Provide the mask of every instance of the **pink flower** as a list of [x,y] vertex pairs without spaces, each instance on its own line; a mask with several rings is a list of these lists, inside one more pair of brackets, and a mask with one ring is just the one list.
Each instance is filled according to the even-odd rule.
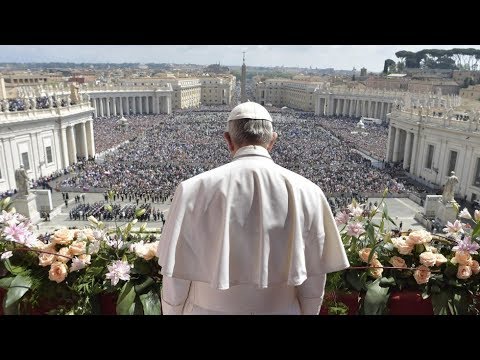
[[400,237],[398,238],[392,238],[391,240],[395,248],[397,248],[398,252],[403,255],[407,255],[411,254],[412,250],[413,250],[414,246],[413,244],[408,244],[407,241]]
[[478,274],[480,271],[480,265],[477,260],[472,260],[472,262],[471,266],[470,266],[473,273],[474,274]]
[[442,230],[445,232],[449,235],[457,236],[459,234],[457,233],[462,233],[464,232],[463,229],[461,222],[457,220],[454,220],[456,221],[452,224],[449,220],[447,223],[447,226]]
[[466,265],[459,265],[457,273],[457,278],[460,279],[468,279],[472,274],[472,270],[470,266]]
[[23,244],[29,247],[33,245],[36,240],[34,236],[31,232],[27,230],[23,223],[17,224],[12,224],[3,230],[6,235],[7,240]]
[[406,241],[407,244],[412,245],[420,244],[424,244],[431,241],[432,237],[430,233],[424,230],[415,230],[410,233],[407,238]]
[[370,275],[374,278],[379,279],[377,278],[381,278],[383,271],[383,266],[380,262],[379,260],[375,259],[371,261],[370,266]]
[[440,266],[448,261],[446,257],[445,259],[445,256],[439,253],[434,254],[436,255],[436,261],[435,266]]
[[352,223],[347,226],[347,235],[353,236],[358,238],[361,234],[365,233],[362,223],[356,222],[358,223]]
[[392,266],[402,268],[406,268],[407,266],[404,259],[400,257],[396,256],[394,256],[389,259],[389,262]]
[[107,266],[109,271],[106,275],[106,278],[111,280],[112,285],[115,286],[120,281],[118,280],[123,280],[127,281],[130,280],[130,270],[132,266],[126,262],[125,262],[121,260],[117,260],[112,263],[113,264]]
[[472,217],[466,208],[464,208],[459,214],[458,216],[461,218],[468,219],[472,219]]
[[437,261],[437,254],[431,253],[433,252],[426,252],[428,251],[421,253],[419,256],[420,263],[428,267],[431,267],[435,265]]
[[419,284],[424,284],[428,282],[431,275],[429,268],[424,265],[422,265],[417,268],[414,273],[414,277],[418,285]]
[[[371,251],[371,248],[365,248],[359,251],[359,256],[362,261],[366,263],[368,263],[368,259],[370,255]],[[372,261],[377,259],[377,255],[378,254],[374,253],[371,260]]]
[[349,219],[349,215],[344,211],[338,213],[335,218],[336,224],[339,225],[343,224],[347,224]]

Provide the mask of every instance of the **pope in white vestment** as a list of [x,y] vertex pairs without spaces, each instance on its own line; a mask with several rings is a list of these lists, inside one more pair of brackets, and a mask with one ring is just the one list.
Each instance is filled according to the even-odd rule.
[[[163,314],[318,314],[323,300],[326,274],[347,268],[349,264],[333,215],[323,191],[309,180],[274,163],[269,154],[277,136],[272,130],[272,118],[265,108],[253,102],[246,102],[233,109],[229,117],[229,131],[224,134],[234,159],[229,163],[186,180],[177,187],[158,248],[159,263],[162,267],[163,282],[161,298]],[[271,139],[262,144],[259,135]]]

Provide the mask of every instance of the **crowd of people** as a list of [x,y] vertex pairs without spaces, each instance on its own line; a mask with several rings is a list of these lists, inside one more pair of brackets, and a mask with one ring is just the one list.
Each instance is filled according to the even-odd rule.
[[323,127],[328,130],[343,142],[347,147],[354,147],[365,152],[375,158],[379,160],[385,159],[386,151],[386,147],[388,136],[388,126],[384,124],[366,124],[364,129],[358,128],[356,126],[359,120],[358,118],[340,117],[319,117],[318,120]]
[[[84,221],[88,220],[88,217],[93,216],[98,220],[103,221],[130,221],[136,218],[142,221],[160,221],[165,222],[165,219],[163,211],[154,208],[151,203],[146,203],[138,205],[131,203],[123,204],[115,203],[111,204],[111,209],[106,208],[108,203],[101,201],[92,204],[88,203],[80,203],[80,202],[69,211],[69,220],[80,220]],[[135,215],[137,211],[145,209],[144,213],[137,217]]]
[[[63,180],[61,185],[65,191],[87,187],[98,191],[113,190],[120,196],[131,199],[163,202],[171,199],[176,187],[181,181],[230,161],[230,156],[222,136],[226,126],[227,109],[220,105],[218,110],[209,106],[210,112],[197,109],[176,111],[172,114],[126,116],[129,125],[127,133],[121,126],[115,126],[119,117],[97,119],[94,123],[97,152],[118,146],[116,151],[106,153],[100,161],[83,163],[73,169],[69,177]],[[275,130],[279,133],[279,138],[272,152],[272,157],[275,162],[306,177],[321,187],[325,193],[338,197],[348,197],[353,193],[382,193],[388,187],[391,192],[414,191],[412,186],[406,186],[393,177],[400,170],[392,167],[383,170],[372,167],[370,162],[351,149],[363,149],[380,154],[386,147],[386,128],[375,126],[367,128],[376,135],[365,138],[350,135],[349,129],[357,123],[353,120],[320,117],[311,113],[279,109],[272,112]]]

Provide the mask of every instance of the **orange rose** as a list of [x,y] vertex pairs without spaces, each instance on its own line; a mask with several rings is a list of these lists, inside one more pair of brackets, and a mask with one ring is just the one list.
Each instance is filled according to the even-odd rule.
[[394,257],[390,258],[389,262],[392,266],[402,268],[406,268],[407,266],[404,259],[400,257],[396,256],[392,256]]
[[473,260],[472,261],[472,265],[470,266],[473,273],[474,274],[478,274],[480,271],[480,266],[478,262],[479,261]]
[[73,240],[73,235],[74,235],[73,231],[72,231],[68,229],[60,229],[55,232],[53,238],[52,243],[57,244],[66,245],[70,244]]
[[[366,263],[368,262],[368,258],[369,258],[371,252],[371,248],[364,248],[359,251],[359,256],[362,261]],[[377,259],[377,254],[374,254],[372,257],[372,261],[376,259]]]
[[415,270],[414,275],[413,275],[418,285],[419,284],[424,284],[428,282],[431,275],[429,268],[424,265],[421,265]]
[[66,265],[64,263],[60,262],[54,262],[51,266],[50,270],[49,271],[49,279],[58,283],[64,281],[68,273],[68,269]]
[[457,278],[460,279],[468,279],[472,274],[472,270],[470,266],[466,265],[459,265],[457,273]]

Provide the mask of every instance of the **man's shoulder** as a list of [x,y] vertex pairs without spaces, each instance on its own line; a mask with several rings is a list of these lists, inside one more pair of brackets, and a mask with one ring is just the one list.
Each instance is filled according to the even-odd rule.
[[181,183],[183,187],[193,186],[208,180],[221,179],[225,176],[224,175],[229,169],[232,166],[231,163],[228,163],[223,165],[196,175],[190,178],[185,180]]
[[281,166],[276,164],[278,171],[282,173],[282,175],[289,179],[292,184],[297,187],[301,189],[305,189],[305,190],[322,192],[321,188],[317,185],[307,178],[299,174],[292,171]]

